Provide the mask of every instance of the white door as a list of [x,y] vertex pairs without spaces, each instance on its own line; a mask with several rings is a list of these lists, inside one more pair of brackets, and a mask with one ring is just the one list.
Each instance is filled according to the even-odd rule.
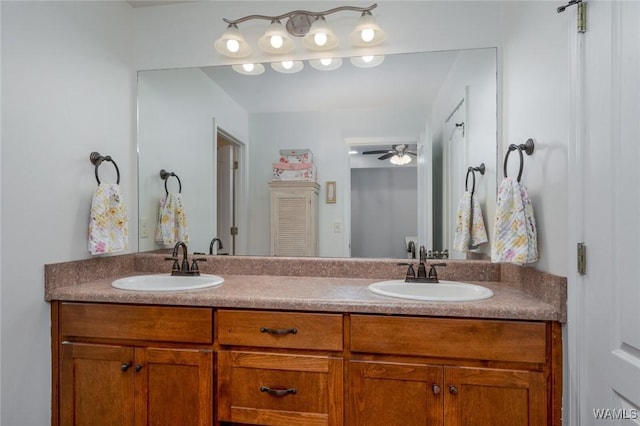
[[570,421],[572,425],[640,424],[640,189],[640,29],[640,2],[601,2],[587,2],[588,31],[577,42],[578,78],[584,78],[584,92],[577,86],[577,94],[583,93],[582,110],[576,121],[584,123],[584,139],[580,135],[573,160],[582,177],[571,186],[584,196],[575,198],[571,208],[576,217],[570,219],[580,223],[584,214],[583,226],[575,233],[583,235],[587,248],[587,267],[585,276],[570,275],[569,341],[570,403]]
[[465,133],[465,109],[464,98],[447,120],[444,126],[443,176],[445,184],[443,190],[444,197],[443,210],[443,246],[437,250],[448,249],[450,258],[457,259],[464,259],[466,254],[452,250],[456,224],[456,214],[461,197],[465,190],[465,182],[467,167],[467,153]]

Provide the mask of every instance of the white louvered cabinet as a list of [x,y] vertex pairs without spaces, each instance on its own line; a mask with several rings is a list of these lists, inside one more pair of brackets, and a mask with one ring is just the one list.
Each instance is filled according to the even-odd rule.
[[292,181],[269,182],[270,190],[270,204],[271,256],[318,256],[318,197],[320,186],[314,182]]

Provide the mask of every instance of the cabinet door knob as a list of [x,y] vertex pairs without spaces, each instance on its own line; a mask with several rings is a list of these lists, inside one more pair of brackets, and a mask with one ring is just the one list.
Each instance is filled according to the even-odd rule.
[[297,334],[297,329],[295,328],[283,329],[275,329],[263,327],[261,327],[260,330],[261,333],[266,333],[274,335],[282,335],[293,334]]
[[136,364],[135,369],[136,373],[140,372],[142,370],[143,366],[144,365],[138,364]]
[[449,389],[450,394],[455,395],[459,394],[458,393],[458,390],[456,386],[450,384]]
[[124,363],[120,365],[121,371],[125,372],[131,367],[131,363]]
[[270,394],[270,395],[279,396],[285,396],[289,394],[296,394],[297,390],[295,388],[283,389],[273,389],[265,386],[261,386],[260,389],[261,392],[266,392]]
[[433,383],[432,388],[433,393],[437,395],[438,394],[441,392],[441,389],[439,385]]

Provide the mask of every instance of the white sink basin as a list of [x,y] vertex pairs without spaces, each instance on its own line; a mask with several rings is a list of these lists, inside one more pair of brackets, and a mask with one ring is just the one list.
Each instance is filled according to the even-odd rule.
[[223,278],[215,275],[205,274],[198,276],[172,276],[169,274],[155,274],[151,275],[141,275],[122,278],[116,280],[111,283],[113,287],[124,290],[139,291],[175,291],[199,289],[218,286],[224,282]]
[[427,301],[476,301],[491,298],[493,293],[489,288],[474,284],[442,280],[438,283],[408,283],[403,280],[390,280],[371,284],[368,288],[371,292],[386,296],[407,299]]

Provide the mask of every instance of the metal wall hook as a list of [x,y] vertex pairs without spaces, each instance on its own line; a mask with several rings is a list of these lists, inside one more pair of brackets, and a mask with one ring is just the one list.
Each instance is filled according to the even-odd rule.
[[181,193],[182,187],[180,179],[176,173],[172,172],[168,172],[164,169],[160,169],[160,176],[164,181],[165,189],[167,197],[169,193],[168,190],[167,183],[169,178],[171,177],[175,177],[178,181],[179,187],[179,193]]
[[467,173],[465,181],[465,190],[468,191],[468,180],[470,173],[472,177],[472,187],[471,194],[473,195],[475,192],[475,188],[476,180],[475,173],[476,171],[483,175],[485,174],[486,168],[484,163],[481,163],[479,166],[475,167],[468,167]]
[[105,161],[111,162],[114,166],[116,170],[117,174],[117,180],[116,184],[119,184],[120,180],[120,174],[119,169],[115,161],[109,156],[103,156],[97,152],[91,152],[90,159],[91,163],[95,165],[95,175],[98,185],[102,184],[101,183],[99,178],[98,169],[104,160]]

